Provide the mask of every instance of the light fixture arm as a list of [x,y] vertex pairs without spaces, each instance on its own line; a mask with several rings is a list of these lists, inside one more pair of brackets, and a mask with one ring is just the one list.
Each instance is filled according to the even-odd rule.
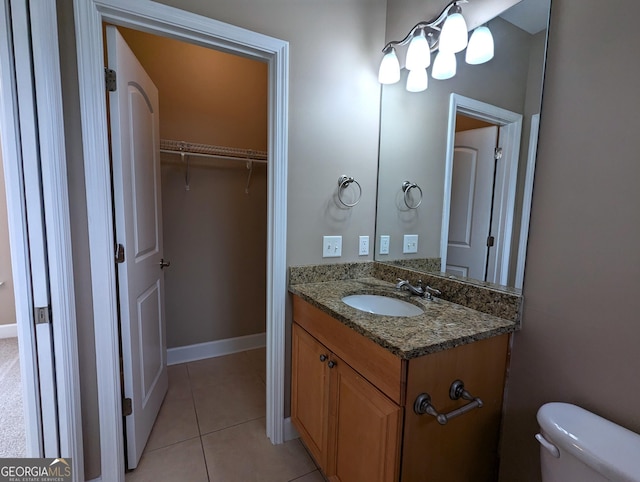
[[402,46],[407,44],[413,37],[415,32],[421,28],[425,29],[425,35],[428,40],[430,40],[430,47],[432,52],[437,49],[438,40],[438,36],[432,34],[440,32],[441,29],[447,17],[450,13],[460,13],[461,8],[458,4],[468,3],[468,0],[455,0],[445,7],[439,15],[430,21],[421,21],[414,26],[402,40],[395,40],[387,43],[382,50],[383,53],[387,53],[391,49],[397,46]]

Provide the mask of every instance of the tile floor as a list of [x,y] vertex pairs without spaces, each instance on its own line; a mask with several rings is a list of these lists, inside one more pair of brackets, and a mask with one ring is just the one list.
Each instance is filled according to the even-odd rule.
[[205,482],[321,482],[325,480],[299,440],[293,440],[277,446],[272,445],[265,434],[265,348],[169,367],[169,389],[138,467],[126,475],[126,482]]

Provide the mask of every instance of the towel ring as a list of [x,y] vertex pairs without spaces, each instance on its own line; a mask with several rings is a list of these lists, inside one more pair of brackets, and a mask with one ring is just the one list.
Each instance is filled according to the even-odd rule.
[[[359,202],[362,195],[362,189],[359,183],[353,178],[345,175],[341,175],[338,180],[338,184],[339,188],[338,191],[338,198],[341,204],[347,207],[351,207],[355,206]],[[345,202],[342,198],[342,191],[348,187],[351,183],[355,183],[358,188],[358,194],[355,201],[353,203],[349,203]]]
[[[420,206],[422,201],[423,195],[421,188],[415,183],[408,181],[404,181],[402,185],[402,189],[404,193],[404,202],[406,206],[410,209],[415,209]],[[408,198],[409,192],[415,188],[419,191],[419,201],[415,204],[411,204]]]

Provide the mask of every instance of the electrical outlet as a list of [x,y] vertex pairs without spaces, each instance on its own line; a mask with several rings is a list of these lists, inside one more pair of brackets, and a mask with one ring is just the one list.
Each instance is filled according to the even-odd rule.
[[388,235],[381,235],[380,238],[380,243],[379,254],[389,254],[390,240],[390,236]]
[[418,249],[418,234],[410,234],[408,235],[404,235],[403,244],[403,253],[417,253]]
[[323,257],[341,257],[342,241],[342,236],[323,236]]
[[369,236],[359,236],[359,255],[363,256],[369,254]]

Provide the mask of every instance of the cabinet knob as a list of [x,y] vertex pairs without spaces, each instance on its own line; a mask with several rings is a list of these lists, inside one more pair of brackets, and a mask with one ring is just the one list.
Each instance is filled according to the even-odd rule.
[[328,367],[331,368],[335,367],[338,364],[334,361],[332,360],[328,362]]
[[327,360],[328,358],[328,356],[324,354],[321,354],[320,357],[320,361],[323,362]]

